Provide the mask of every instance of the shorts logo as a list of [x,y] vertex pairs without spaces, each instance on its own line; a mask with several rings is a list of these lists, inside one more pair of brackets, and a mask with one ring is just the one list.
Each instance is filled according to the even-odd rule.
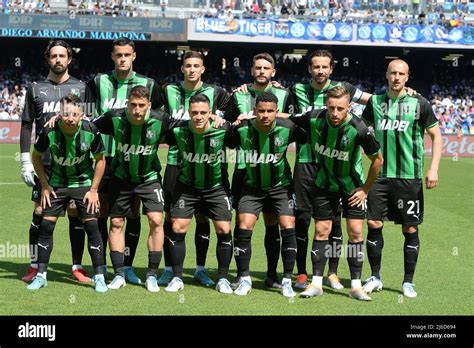
[[279,137],[275,137],[275,138],[274,142],[275,146],[281,146],[285,143],[284,142],[283,138]]
[[217,147],[221,144],[220,143],[219,139],[213,139],[215,138],[211,139],[210,140],[210,147],[216,148]]
[[81,143],[81,151],[85,151],[89,148],[88,144],[85,143]]
[[152,130],[147,130],[146,134],[146,138],[151,139],[155,137],[155,132]]

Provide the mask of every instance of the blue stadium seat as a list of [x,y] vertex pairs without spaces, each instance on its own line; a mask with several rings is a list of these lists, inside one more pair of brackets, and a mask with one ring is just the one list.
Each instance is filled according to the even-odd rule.
[[452,12],[453,10],[453,6],[454,8],[453,2],[450,2],[446,1],[443,6],[443,10],[447,12]]

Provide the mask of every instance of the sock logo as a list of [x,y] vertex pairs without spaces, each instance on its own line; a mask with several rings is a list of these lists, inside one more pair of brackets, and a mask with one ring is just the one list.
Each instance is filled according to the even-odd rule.
[[100,252],[101,250],[100,249],[100,245],[96,246],[98,247],[92,246],[90,246],[90,249],[94,249]]
[[240,252],[245,253],[246,253],[247,248],[243,249],[236,247],[234,249],[234,253],[236,253],[238,255]]
[[225,244],[231,246],[232,245],[232,241],[227,241],[229,242],[222,242],[222,244]]
[[43,248],[45,249],[43,250],[48,250],[46,249],[50,246],[48,245],[43,245],[39,243],[38,242],[38,246],[42,247]]
[[407,245],[407,248],[416,249],[414,250],[418,251],[419,245],[415,246]]
[[199,234],[199,238],[200,237],[203,239],[210,240],[210,236],[209,235],[205,235]]
[[40,225],[35,225],[32,221],[31,225],[37,229],[39,229]]
[[138,237],[139,237],[139,234],[134,234],[130,232],[128,234],[129,236]]
[[342,240],[343,237],[342,236],[338,237],[334,237],[333,235],[332,239],[339,240],[343,241]]
[[296,237],[297,240],[302,240],[300,241],[306,242],[307,240],[307,238],[306,237],[302,238],[300,237]]
[[287,248],[284,250],[289,251],[293,251],[297,252],[297,248]]
[[369,243],[375,246],[376,246],[376,245],[378,241],[371,241],[367,239],[367,243]]
[[164,237],[167,238],[173,246],[175,245],[176,241],[173,241],[170,237],[166,236]]
[[310,252],[316,256],[317,254],[316,253],[320,250],[317,249],[315,250],[313,250]]

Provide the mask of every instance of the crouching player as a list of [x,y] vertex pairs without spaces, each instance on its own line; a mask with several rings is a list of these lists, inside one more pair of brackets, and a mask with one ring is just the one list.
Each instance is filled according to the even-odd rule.
[[182,277],[186,249],[185,242],[185,237],[193,215],[198,205],[213,221],[217,236],[216,254],[218,263],[218,270],[216,290],[222,293],[229,294],[233,292],[227,278],[233,250],[232,246],[231,229],[232,209],[229,197],[229,188],[227,172],[227,165],[225,161],[225,147],[231,133],[231,127],[228,122],[218,128],[213,127],[215,122],[210,120],[211,115],[210,100],[205,94],[196,94],[190,98],[189,105],[190,120],[181,122],[168,133],[166,137],[168,145],[177,145],[179,155],[182,160],[182,165],[171,204],[172,232],[167,236],[170,246],[170,257],[173,270],[173,278],[166,288],[167,292],[176,292],[184,288]]
[[[99,209],[99,202],[97,189],[104,172],[105,164],[103,153],[104,147],[99,133],[96,127],[91,123],[82,119],[83,115],[81,99],[73,94],[69,94],[61,99],[59,120],[53,128],[46,127],[39,133],[33,154],[33,164],[42,186],[41,204],[43,209],[43,219],[41,223],[38,241],[38,274],[28,286],[28,290],[37,290],[47,286],[47,268],[53,246],[53,233],[58,217],[64,215],[66,206],[70,201],[74,201],[88,237],[88,249],[91,256],[95,274],[93,278],[96,292],[106,292],[107,288],[103,273],[104,265],[103,246],[98,227],[97,216]],[[48,182],[44,166],[41,159],[43,154],[48,148],[51,152],[52,160],[51,176]],[[96,165],[94,170],[92,156],[95,158]]]

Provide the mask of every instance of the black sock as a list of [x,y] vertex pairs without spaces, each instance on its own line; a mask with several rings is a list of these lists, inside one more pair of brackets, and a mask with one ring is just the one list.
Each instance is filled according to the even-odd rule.
[[249,270],[251,255],[251,241],[252,231],[243,229],[237,228],[238,232],[237,231],[238,236],[234,245],[234,254],[237,266],[237,272],[239,277],[247,276],[251,275]]
[[282,244],[281,248],[282,252],[283,270],[284,268],[283,277],[285,278],[289,278],[291,279],[296,259],[297,251],[297,245],[295,235],[295,228],[281,230]]
[[363,241],[355,243],[349,241],[347,246],[348,250],[346,253],[349,267],[351,276],[351,279],[361,279],[364,254],[363,251]]
[[172,265],[170,255],[170,248],[171,244],[169,240],[170,236],[172,232],[172,226],[171,222],[165,219],[164,224],[164,235],[165,237],[163,247],[163,253],[165,265],[165,267],[171,267]]
[[46,272],[50,257],[53,247],[53,233],[56,223],[45,219],[43,219],[41,223],[37,242],[38,248],[38,273]]
[[382,255],[382,251],[384,244],[384,240],[382,232],[382,228],[373,229],[369,228],[368,231],[366,243],[367,253],[368,258],[371,269],[371,275],[377,277],[375,278],[381,279],[380,272]]
[[311,254],[311,258],[313,266],[313,276],[323,276],[324,272],[325,264],[326,266],[327,256],[328,240],[313,240],[313,242]]
[[416,268],[417,260],[420,248],[420,244],[418,228],[417,231],[413,233],[403,233],[405,238],[404,247],[404,278],[403,283],[407,282],[412,284],[413,280],[414,274]]
[[185,258],[186,252],[186,248],[185,239],[186,233],[177,233],[172,230],[169,241],[171,245],[170,248],[170,257],[173,270],[173,276],[182,279],[183,270],[183,266]]
[[225,234],[217,234],[216,254],[218,262],[218,272],[217,279],[223,278],[227,279],[228,275],[230,262],[231,262],[233,249],[232,244],[232,237],[230,232]]
[[33,214],[32,219],[29,230],[29,245],[30,249],[31,264],[37,264],[38,262],[38,254],[37,247],[38,239],[40,228],[41,223],[43,219],[41,215],[39,215]]
[[148,256],[148,270],[146,276],[147,277],[152,276],[156,277],[158,268],[161,261],[162,255],[162,251],[149,251]]
[[332,219],[332,228],[331,232],[329,236],[329,245],[330,249],[328,261],[328,275],[333,274],[337,274],[337,270],[342,249],[343,238],[341,226],[341,214],[339,213]]
[[99,233],[100,233],[103,245],[104,263],[102,264],[106,265],[107,263],[106,259],[106,255],[108,240],[108,231],[107,222],[108,218],[99,218],[98,221]]
[[124,253],[119,251],[114,251],[110,250],[110,256],[115,273],[115,275],[119,275],[123,277],[125,277],[123,267],[124,269]]
[[280,251],[280,234],[278,225],[273,226],[265,225],[265,233],[264,244],[266,253],[267,261],[267,277],[276,281],[277,277],[277,269]]
[[72,217],[68,215],[69,223],[69,234],[71,246],[72,260],[72,265],[82,265],[82,260],[85,242],[85,233],[82,222],[78,217]]
[[87,234],[88,240],[88,248],[91,258],[94,269],[103,268],[104,264],[104,253],[103,244],[101,236],[99,232],[98,221],[96,220],[88,220],[83,223],[84,229]]
[[125,233],[125,247],[127,251],[124,255],[124,266],[132,266],[133,262],[136,252],[139,240],[141,228],[141,222],[140,217],[136,218],[127,218]]
[[196,256],[196,265],[205,266],[206,262],[206,258],[209,246],[210,238],[210,226],[209,222],[202,223],[196,222],[195,240]]
[[306,264],[307,258],[307,251],[309,242],[308,239],[308,231],[311,221],[311,212],[307,211],[302,211],[296,210],[296,220],[295,229],[296,233],[297,253],[296,259],[297,267],[297,274],[307,274]]

